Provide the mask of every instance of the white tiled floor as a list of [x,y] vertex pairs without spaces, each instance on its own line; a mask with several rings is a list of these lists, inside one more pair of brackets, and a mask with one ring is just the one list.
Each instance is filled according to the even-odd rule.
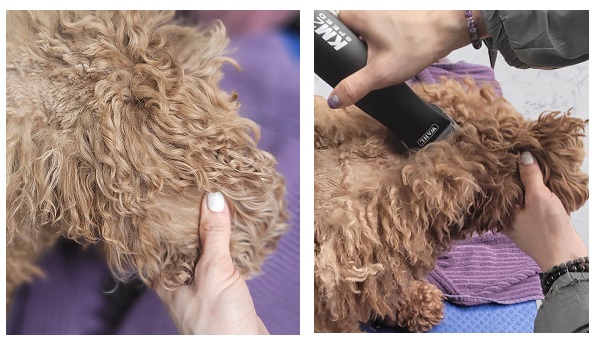
[[[544,110],[556,110],[565,111],[573,107],[573,115],[583,118],[589,118],[589,63],[585,62],[577,65],[556,70],[521,70],[508,66],[499,53],[495,68],[496,79],[501,85],[505,98],[509,100],[521,114],[529,118],[536,118]],[[473,47],[467,46],[452,53],[447,57],[454,62],[462,60],[471,63],[490,65],[486,47],[476,51]],[[588,248],[589,244],[589,201],[581,209],[572,214],[573,224]],[[331,88],[315,75],[315,93],[327,97]],[[587,153],[583,167],[588,174],[589,169],[588,154],[589,150],[588,141],[589,130],[587,126],[585,144]]]

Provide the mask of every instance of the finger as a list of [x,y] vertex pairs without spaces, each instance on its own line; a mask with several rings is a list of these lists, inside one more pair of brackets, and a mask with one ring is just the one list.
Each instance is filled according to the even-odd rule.
[[350,75],[341,81],[334,89],[328,98],[328,106],[333,109],[346,107],[355,103],[361,99],[375,88],[375,79],[370,71],[371,67],[366,66]]
[[525,198],[529,198],[529,195],[537,194],[544,191],[546,187],[543,182],[543,176],[541,171],[539,167],[531,153],[527,152],[523,152],[520,157],[519,169],[520,177],[525,189]]
[[269,333],[263,322],[260,317],[257,317],[258,323],[258,333],[261,335],[269,335]]
[[370,26],[370,24],[365,18],[367,14],[367,11],[358,11],[342,10],[338,12],[338,17],[344,24],[358,35],[360,35],[366,32]]
[[224,197],[222,193],[217,192],[215,193],[209,193],[202,199],[199,229],[202,253],[201,258],[208,256],[211,258],[225,257],[230,258],[230,253],[229,246],[230,242],[231,224],[230,213]]

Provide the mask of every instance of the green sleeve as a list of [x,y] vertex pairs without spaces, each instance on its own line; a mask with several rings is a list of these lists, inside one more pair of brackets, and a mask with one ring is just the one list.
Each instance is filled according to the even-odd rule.
[[589,11],[481,11],[483,19],[491,36],[494,47],[498,49],[509,65],[519,68],[553,69],[571,65],[586,61],[589,57]]
[[558,332],[562,333],[579,332],[589,332],[589,272],[585,273],[567,273],[559,277],[551,287],[538,311],[535,323],[534,332]]

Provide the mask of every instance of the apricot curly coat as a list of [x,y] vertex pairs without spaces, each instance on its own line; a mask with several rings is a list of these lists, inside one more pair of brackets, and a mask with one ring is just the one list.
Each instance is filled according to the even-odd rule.
[[475,232],[502,231],[509,227],[515,207],[523,204],[524,196],[517,165],[521,151],[529,151],[535,156],[543,172],[546,184],[562,201],[567,211],[577,210],[588,198],[588,177],[580,168],[584,158],[583,140],[586,121],[556,112],[545,112],[535,121],[525,120],[506,100],[495,95],[491,87],[478,88],[470,79],[462,84],[452,80],[444,80],[443,84],[418,86],[414,89],[425,101],[437,104],[460,125],[459,131],[447,141],[433,143],[415,153],[402,152],[383,126],[353,106],[343,110],[330,110],[321,97],[315,99],[315,331],[342,332],[360,332],[359,324],[378,319],[389,325],[403,326],[412,331],[427,331],[443,318],[442,292],[422,279],[433,267],[439,253],[449,248],[451,241],[468,237]]
[[202,29],[177,25],[171,12],[51,12],[45,11],[23,12],[7,11],[7,298],[21,284],[40,274],[34,260],[61,235],[85,244],[101,242],[111,268],[120,280],[136,275],[148,285],[159,283],[170,289],[191,281],[198,254],[198,224],[200,200],[206,192],[221,191],[229,201],[233,215],[231,253],[240,272],[248,277],[257,273],[265,257],[272,252],[286,228],[287,215],[284,198],[284,180],[276,170],[273,155],[256,148],[260,130],[255,123],[239,116],[235,94],[228,94],[219,88],[222,63],[232,62],[225,54],[228,39],[221,23]]

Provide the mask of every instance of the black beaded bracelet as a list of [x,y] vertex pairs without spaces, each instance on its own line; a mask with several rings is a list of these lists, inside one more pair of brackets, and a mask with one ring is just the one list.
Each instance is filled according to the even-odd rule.
[[563,263],[557,266],[555,266],[546,272],[541,274],[541,283],[543,294],[546,295],[550,289],[553,284],[560,276],[569,272],[589,272],[589,260],[588,255],[587,257],[583,257]]
[[477,27],[473,18],[473,14],[471,10],[464,10],[464,15],[467,21],[467,26],[471,41],[472,44],[475,49],[480,49],[482,45],[482,43],[477,32]]

